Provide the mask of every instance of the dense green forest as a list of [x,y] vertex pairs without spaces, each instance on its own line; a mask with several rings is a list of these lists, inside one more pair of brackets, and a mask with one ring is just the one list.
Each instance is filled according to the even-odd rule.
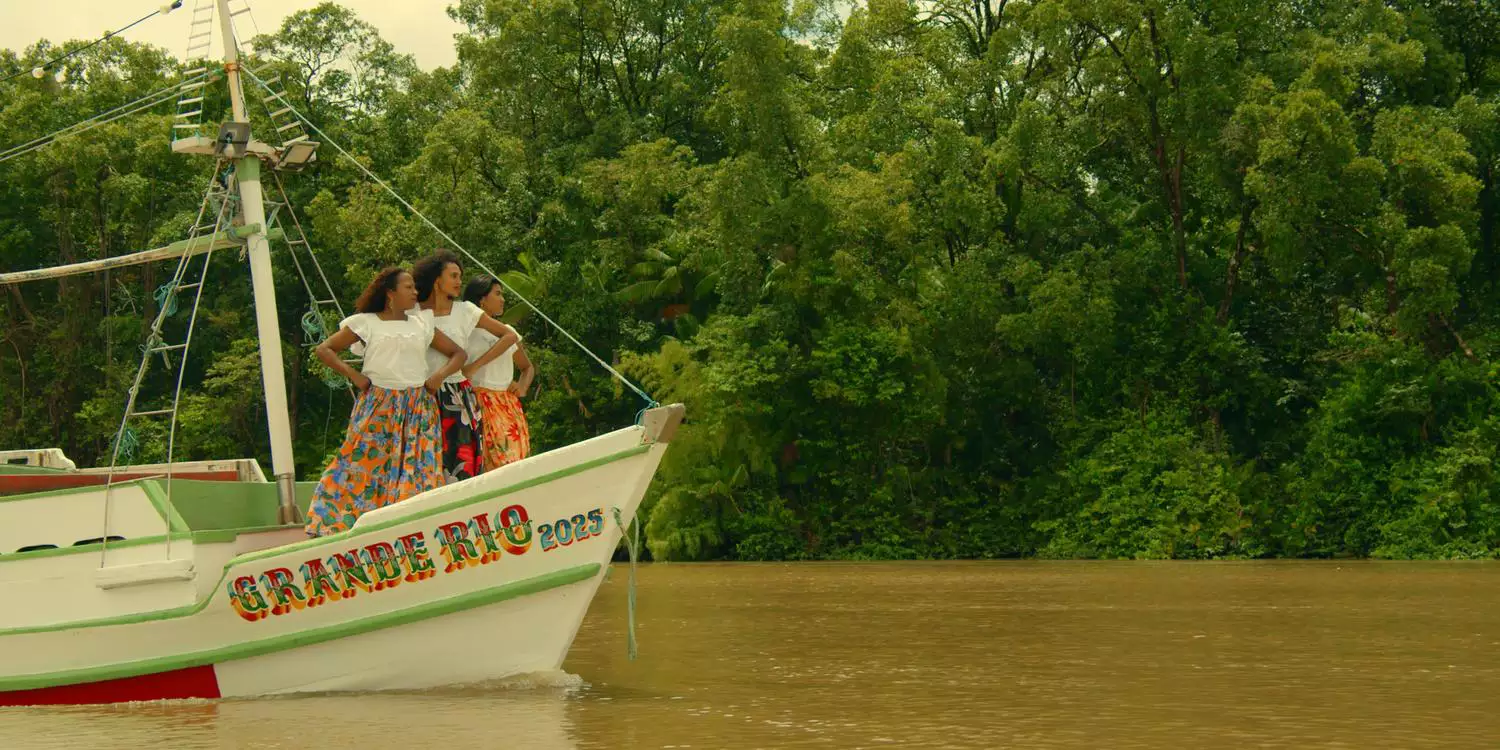
[[[255,41],[254,65],[278,68],[299,108],[569,330],[664,401],[686,402],[689,416],[648,497],[647,541],[655,559],[1362,556],[1468,558],[1500,555],[1500,246],[1500,5],[1483,0],[909,0],[461,0],[448,12],[463,24],[456,67],[423,72],[348,9],[324,3]],[[79,462],[105,462],[166,264],[0,290],[0,447],[62,447]],[[156,247],[187,236],[212,164],[170,153],[170,104],[0,165],[0,271],[26,269]],[[224,251],[200,313],[177,447],[178,458],[256,456],[268,464],[247,272],[233,251]],[[411,262],[442,242],[325,146],[318,167],[287,179],[315,247],[346,304],[380,265]],[[67,61],[63,75],[0,82],[0,147],[22,142],[172,83],[181,65],[166,51],[114,39]],[[519,319],[540,375],[526,407],[541,450],[629,424],[643,403],[533,314]],[[344,429],[351,395],[321,378],[299,322],[310,302],[281,245],[276,252],[300,474],[314,478]],[[0,74],[29,69],[60,50],[43,41],[23,52],[0,52]],[[137,461],[163,455],[163,425],[142,426]]]

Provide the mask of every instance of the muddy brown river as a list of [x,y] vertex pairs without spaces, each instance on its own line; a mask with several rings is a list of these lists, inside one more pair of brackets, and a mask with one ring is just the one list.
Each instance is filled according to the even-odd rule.
[[639,659],[626,659],[626,567],[616,566],[593,606],[563,671],[488,685],[437,691],[33,709],[0,709],[0,748],[537,748],[1500,748],[1500,563],[1273,562],[1181,563],[978,562],[974,563],[647,565],[638,574]]

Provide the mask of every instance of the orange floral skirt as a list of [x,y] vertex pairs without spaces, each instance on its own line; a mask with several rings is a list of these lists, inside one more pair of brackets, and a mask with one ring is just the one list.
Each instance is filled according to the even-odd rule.
[[356,397],[345,441],[323,473],[315,490],[305,528],[309,536],[322,536],[348,530],[363,513],[400,501],[445,484],[440,455],[441,440],[437,402],[423,387],[391,391],[373,386]]
[[482,414],[484,467],[486,471],[526,458],[530,453],[530,438],[528,424],[519,398],[509,391],[475,388]]

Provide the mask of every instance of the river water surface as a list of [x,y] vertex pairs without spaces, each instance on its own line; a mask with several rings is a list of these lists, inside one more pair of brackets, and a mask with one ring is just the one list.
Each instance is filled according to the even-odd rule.
[[32,709],[0,709],[0,748],[539,748],[1231,748],[1500,748],[1500,565],[1347,562],[1141,563],[998,562],[988,563],[643,565],[638,573],[639,659],[626,660],[626,567],[616,566],[590,612],[563,672],[488,686],[425,692]]

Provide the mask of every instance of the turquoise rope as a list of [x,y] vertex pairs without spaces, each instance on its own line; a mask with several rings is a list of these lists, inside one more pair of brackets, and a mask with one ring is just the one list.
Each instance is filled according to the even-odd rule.
[[301,325],[305,334],[313,344],[321,343],[326,337],[327,333],[323,318],[319,310],[314,306],[301,317]]
[[163,310],[163,315],[167,317],[175,315],[178,310],[178,302],[176,292],[176,281],[171,281],[159,287],[153,295],[157,303],[159,308]]
[[123,431],[116,436],[117,449],[119,456],[125,460],[128,465],[133,458],[139,445],[139,441],[134,429],[126,426]]
[[[323,342],[327,337],[327,330],[323,316],[315,303],[302,317],[300,323],[304,333],[314,345]],[[350,387],[349,381],[340,374],[330,368],[323,368],[323,373],[320,378],[329,389],[334,390],[341,388]]]
[[645,412],[651,409],[660,407],[660,403],[651,398],[648,402],[647,406],[638,411],[635,418],[634,424],[638,426],[643,425],[643,417]]

